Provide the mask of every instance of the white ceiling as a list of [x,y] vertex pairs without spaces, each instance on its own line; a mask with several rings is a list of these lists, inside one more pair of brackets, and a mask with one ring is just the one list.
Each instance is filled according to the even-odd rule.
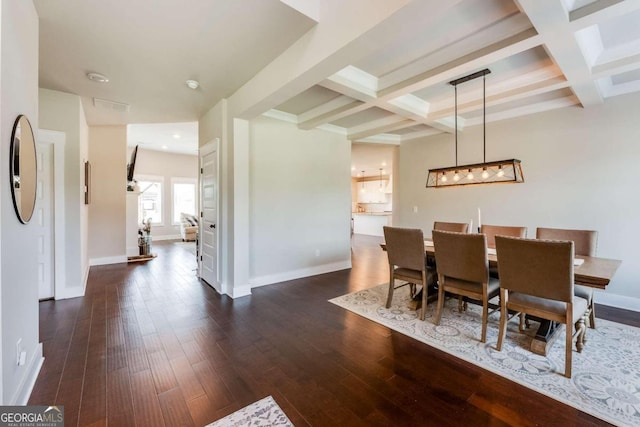
[[[353,141],[391,144],[444,132],[453,133],[453,89],[447,82],[488,67],[492,72],[486,77],[487,123],[559,108],[586,108],[606,102],[607,98],[640,90],[640,0],[455,0],[447,7],[433,8],[440,0],[408,0],[417,12],[400,26],[389,29],[385,43],[376,40],[374,53],[354,58],[349,66],[324,78],[264,114],[297,124],[300,129],[320,128],[343,134]],[[148,123],[195,121],[222,97],[228,97],[316,23],[279,0],[158,0],[151,3],[139,0],[113,0],[106,2],[34,0],[40,17],[40,86],[81,95],[89,124]],[[482,124],[482,88],[481,79],[459,85],[459,129]],[[130,104],[129,113],[100,110],[92,105],[92,96]],[[102,86],[84,78],[87,71],[103,72],[112,80]],[[192,92],[183,82],[191,77],[200,80],[202,87]],[[435,24],[425,26],[421,16],[429,16]],[[359,42],[367,44],[366,33]],[[325,12],[331,2],[322,3]]]
[[192,155],[197,155],[198,151],[198,122],[183,122],[181,123],[131,124],[127,126],[127,145],[131,147],[138,145],[142,148],[151,150],[171,152]]
[[353,143],[351,153],[351,166],[352,164],[351,175],[354,177],[366,177],[379,176],[379,174],[387,175],[393,173],[393,156],[394,146],[383,144],[373,144]]

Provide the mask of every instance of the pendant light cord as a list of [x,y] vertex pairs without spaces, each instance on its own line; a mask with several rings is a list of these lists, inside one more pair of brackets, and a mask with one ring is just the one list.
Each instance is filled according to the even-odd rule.
[[455,136],[455,163],[457,167],[458,165],[458,117],[457,108],[458,104],[457,95],[457,85],[454,85],[455,102],[454,113],[454,122],[455,130],[454,128]]
[[486,163],[486,74],[484,74],[483,77],[483,162]]

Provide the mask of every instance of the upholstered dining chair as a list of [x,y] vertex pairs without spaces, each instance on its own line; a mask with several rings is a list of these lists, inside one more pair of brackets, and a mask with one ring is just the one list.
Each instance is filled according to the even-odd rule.
[[426,312],[427,296],[429,283],[434,281],[434,271],[426,266],[424,240],[423,234],[422,230],[396,227],[384,226],[383,229],[389,265],[389,284],[388,295],[386,303],[386,308],[390,308],[395,288],[395,280],[402,280],[407,282],[413,288],[411,293],[415,295],[415,285],[422,285],[422,307],[419,319],[424,320]]
[[[526,238],[527,228],[525,227],[509,226],[487,225],[482,225],[479,232],[486,235],[487,239],[487,247],[490,248],[495,249],[495,236],[497,235]],[[490,267],[489,271],[490,277],[499,278],[499,273],[497,267]]]
[[480,229],[480,233],[486,235],[487,239],[487,247],[491,248],[495,248],[495,236],[500,235],[502,236],[519,237],[523,238],[526,237],[527,231],[527,227],[509,226],[487,225],[483,224]]
[[486,242],[486,236],[482,234],[470,234],[433,230],[433,239],[437,266],[438,282],[438,303],[435,324],[439,325],[443,309],[446,292],[482,301],[482,322],[481,343],[486,341],[487,322],[489,313],[488,308],[488,301],[499,293],[499,284],[498,280],[489,276],[488,260]]
[[433,227],[434,230],[446,231],[463,233],[467,233],[469,232],[467,223],[457,223],[445,222],[435,221]]
[[[598,231],[590,230],[556,229],[554,228],[537,228],[536,233],[536,238],[540,239],[555,240],[569,240],[574,242],[575,255],[584,256],[596,256]],[[574,286],[575,295],[585,299],[589,302],[589,327],[595,329],[595,309],[593,296],[594,292],[593,288],[579,285]]]
[[584,326],[573,334],[573,326],[575,319],[585,316],[588,306],[587,300],[574,296],[573,270],[574,246],[573,241],[558,241],[527,239],[496,236],[496,246],[499,262],[501,314],[497,350],[501,351],[506,332],[509,310],[515,311],[516,315],[527,314],[566,324],[565,376],[571,379],[572,353],[573,338],[581,339],[585,331]]

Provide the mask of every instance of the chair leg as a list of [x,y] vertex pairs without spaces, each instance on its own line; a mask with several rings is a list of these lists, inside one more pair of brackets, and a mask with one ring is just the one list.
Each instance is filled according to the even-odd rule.
[[595,305],[592,298],[590,305],[589,323],[589,327],[593,329],[597,328],[596,327],[595,318]]
[[463,297],[459,295],[458,298],[458,311],[460,314],[463,310]]
[[426,275],[427,274],[423,273],[422,297],[422,305],[420,315],[420,320],[424,321],[426,316],[427,302],[428,285],[426,279]]
[[488,301],[486,295],[483,299],[483,306],[482,325],[481,342],[484,343],[486,342],[487,325],[488,321]]
[[573,310],[572,303],[567,303],[567,311],[565,327],[566,329],[566,339],[565,372],[565,377],[571,378],[572,374],[572,349],[573,337],[572,330],[573,326],[572,313]]
[[393,266],[390,265],[390,274],[389,285],[388,296],[386,304],[386,308],[390,308],[393,296],[394,288],[394,283]]
[[575,324],[576,330],[576,347],[578,352],[581,353],[585,342],[586,344],[585,334],[586,336],[586,323],[587,319],[586,316],[582,316]]
[[498,338],[497,346],[497,350],[501,351],[502,346],[504,338],[506,334],[506,327],[508,315],[508,312],[506,307],[507,295],[505,290],[501,289],[500,292],[501,293],[500,298],[500,322]]
[[528,325],[526,325],[526,317],[525,313],[520,313],[519,316],[519,330],[521,333],[525,331],[526,327],[528,327]]
[[434,322],[437,325],[439,325],[443,308],[445,295],[444,288],[444,280],[443,276],[439,275],[438,278],[439,278],[438,299],[436,316]]

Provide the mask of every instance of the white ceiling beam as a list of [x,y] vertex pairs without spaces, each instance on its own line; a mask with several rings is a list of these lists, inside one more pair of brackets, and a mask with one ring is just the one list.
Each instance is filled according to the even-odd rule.
[[377,135],[368,137],[358,140],[352,140],[352,142],[379,144],[396,145],[400,145],[401,141],[401,136],[393,134],[379,134]]
[[285,4],[302,14],[317,22],[321,21],[320,20],[321,4],[321,0],[279,0]]
[[405,109],[389,103],[395,99],[401,98],[417,90],[447,81],[465,73],[470,72],[489,65],[494,62],[540,45],[541,41],[534,29],[530,29],[491,45],[432,70],[385,89],[376,96],[369,91],[374,83],[369,83],[366,90],[360,90],[362,85],[351,83],[356,79],[349,79],[342,75],[338,77],[327,79],[319,84],[324,87],[363,102],[363,105],[354,106],[350,109],[342,109],[334,115],[325,117],[327,121],[333,121],[356,113],[375,106],[406,117],[415,120],[420,123],[435,127],[446,132],[452,132],[453,128],[447,123],[417,114],[415,109]]
[[[349,129],[347,135],[349,140],[360,140],[367,137],[402,129],[416,125],[415,121],[394,116],[395,121],[380,125],[381,121],[376,121],[369,123],[372,125],[367,124],[367,128],[362,130],[356,131]],[[358,128],[363,128],[363,126],[359,126]]]
[[262,116],[271,118],[290,123],[296,124],[298,123],[298,119],[296,115],[279,110],[272,109],[263,113]]
[[[533,114],[550,110],[568,107],[581,104],[578,98],[573,95],[565,97],[562,97],[551,100],[534,103],[524,106],[490,114],[487,114],[486,119],[486,123],[495,122],[522,116]],[[482,117],[478,117],[467,120],[467,126],[476,126],[482,124]]]
[[569,82],[573,91],[579,100],[583,107],[602,104],[603,98],[596,83],[592,81],[590,65],[582,52],[573,30],[569,24],[569,18],[561,0],[514,0],[528,17],[542,38],[547,52],[562,71]]
[[[554,77],[542,81],[538,81],[528,85],[511,85],[512,89],[505,90],[501,92],[486,96],[486,103],[487,107],[494,107],[502,104],[569,87],[569,82],[563,77]],[[482,109],[482,99],[478,98],[466,103],[458,104],[458,113],[460,114],[472,112]],[[453,106],[438,110],[434,110],[430,116],[431,119],[438,119],[452,116],[454,112]]]
[[347,96],[340,96],[311,110],[306,111],[298,116],[298,128],[307,130],[311,129],[322,124],[331,122],[343,117],[345,112],[349,112],[349,113],[360,106],[364,108],[363,103]]
[[592,69],[593,78],[600,78],[619,74],[640,68],[640,53],[612,61],[596,65]]
[[432,128],[431,129],[421,130],[423,131],[418,131],[402,135],[401,136],[401,141],[406,141],[430,136],[443,133],[440,130]]
[[399,83],[379,91],[378,98],[383,99],[391,99],[426,88],[433,85],[449,81],[462,75],[485,68],[491,64],[505,58],[512,56],[540,45],[542,41],[534,29],[530,29],[481,49]]
[[427,2],[431,13],[424,15],[425,1],[401,0],[336,0],[322,2],[320,23],[296,41],[284,52],[270,63],[232,95],[228,100],[230,114],[235,117],[249,119],[277,106],[314,85],[330,74],[339,71],[359,59],[375,53],[383,45],[388,41],[390,35],[402,30],[404,23],[419,16],[427,27],[463,0],[449,0],[445,2],[432,0]]
[[569,13],[570,27],[572,31],[577,31],[604,21],[628,14],[640,9],[640,1],[636,0],[600,0],[584,6]]

